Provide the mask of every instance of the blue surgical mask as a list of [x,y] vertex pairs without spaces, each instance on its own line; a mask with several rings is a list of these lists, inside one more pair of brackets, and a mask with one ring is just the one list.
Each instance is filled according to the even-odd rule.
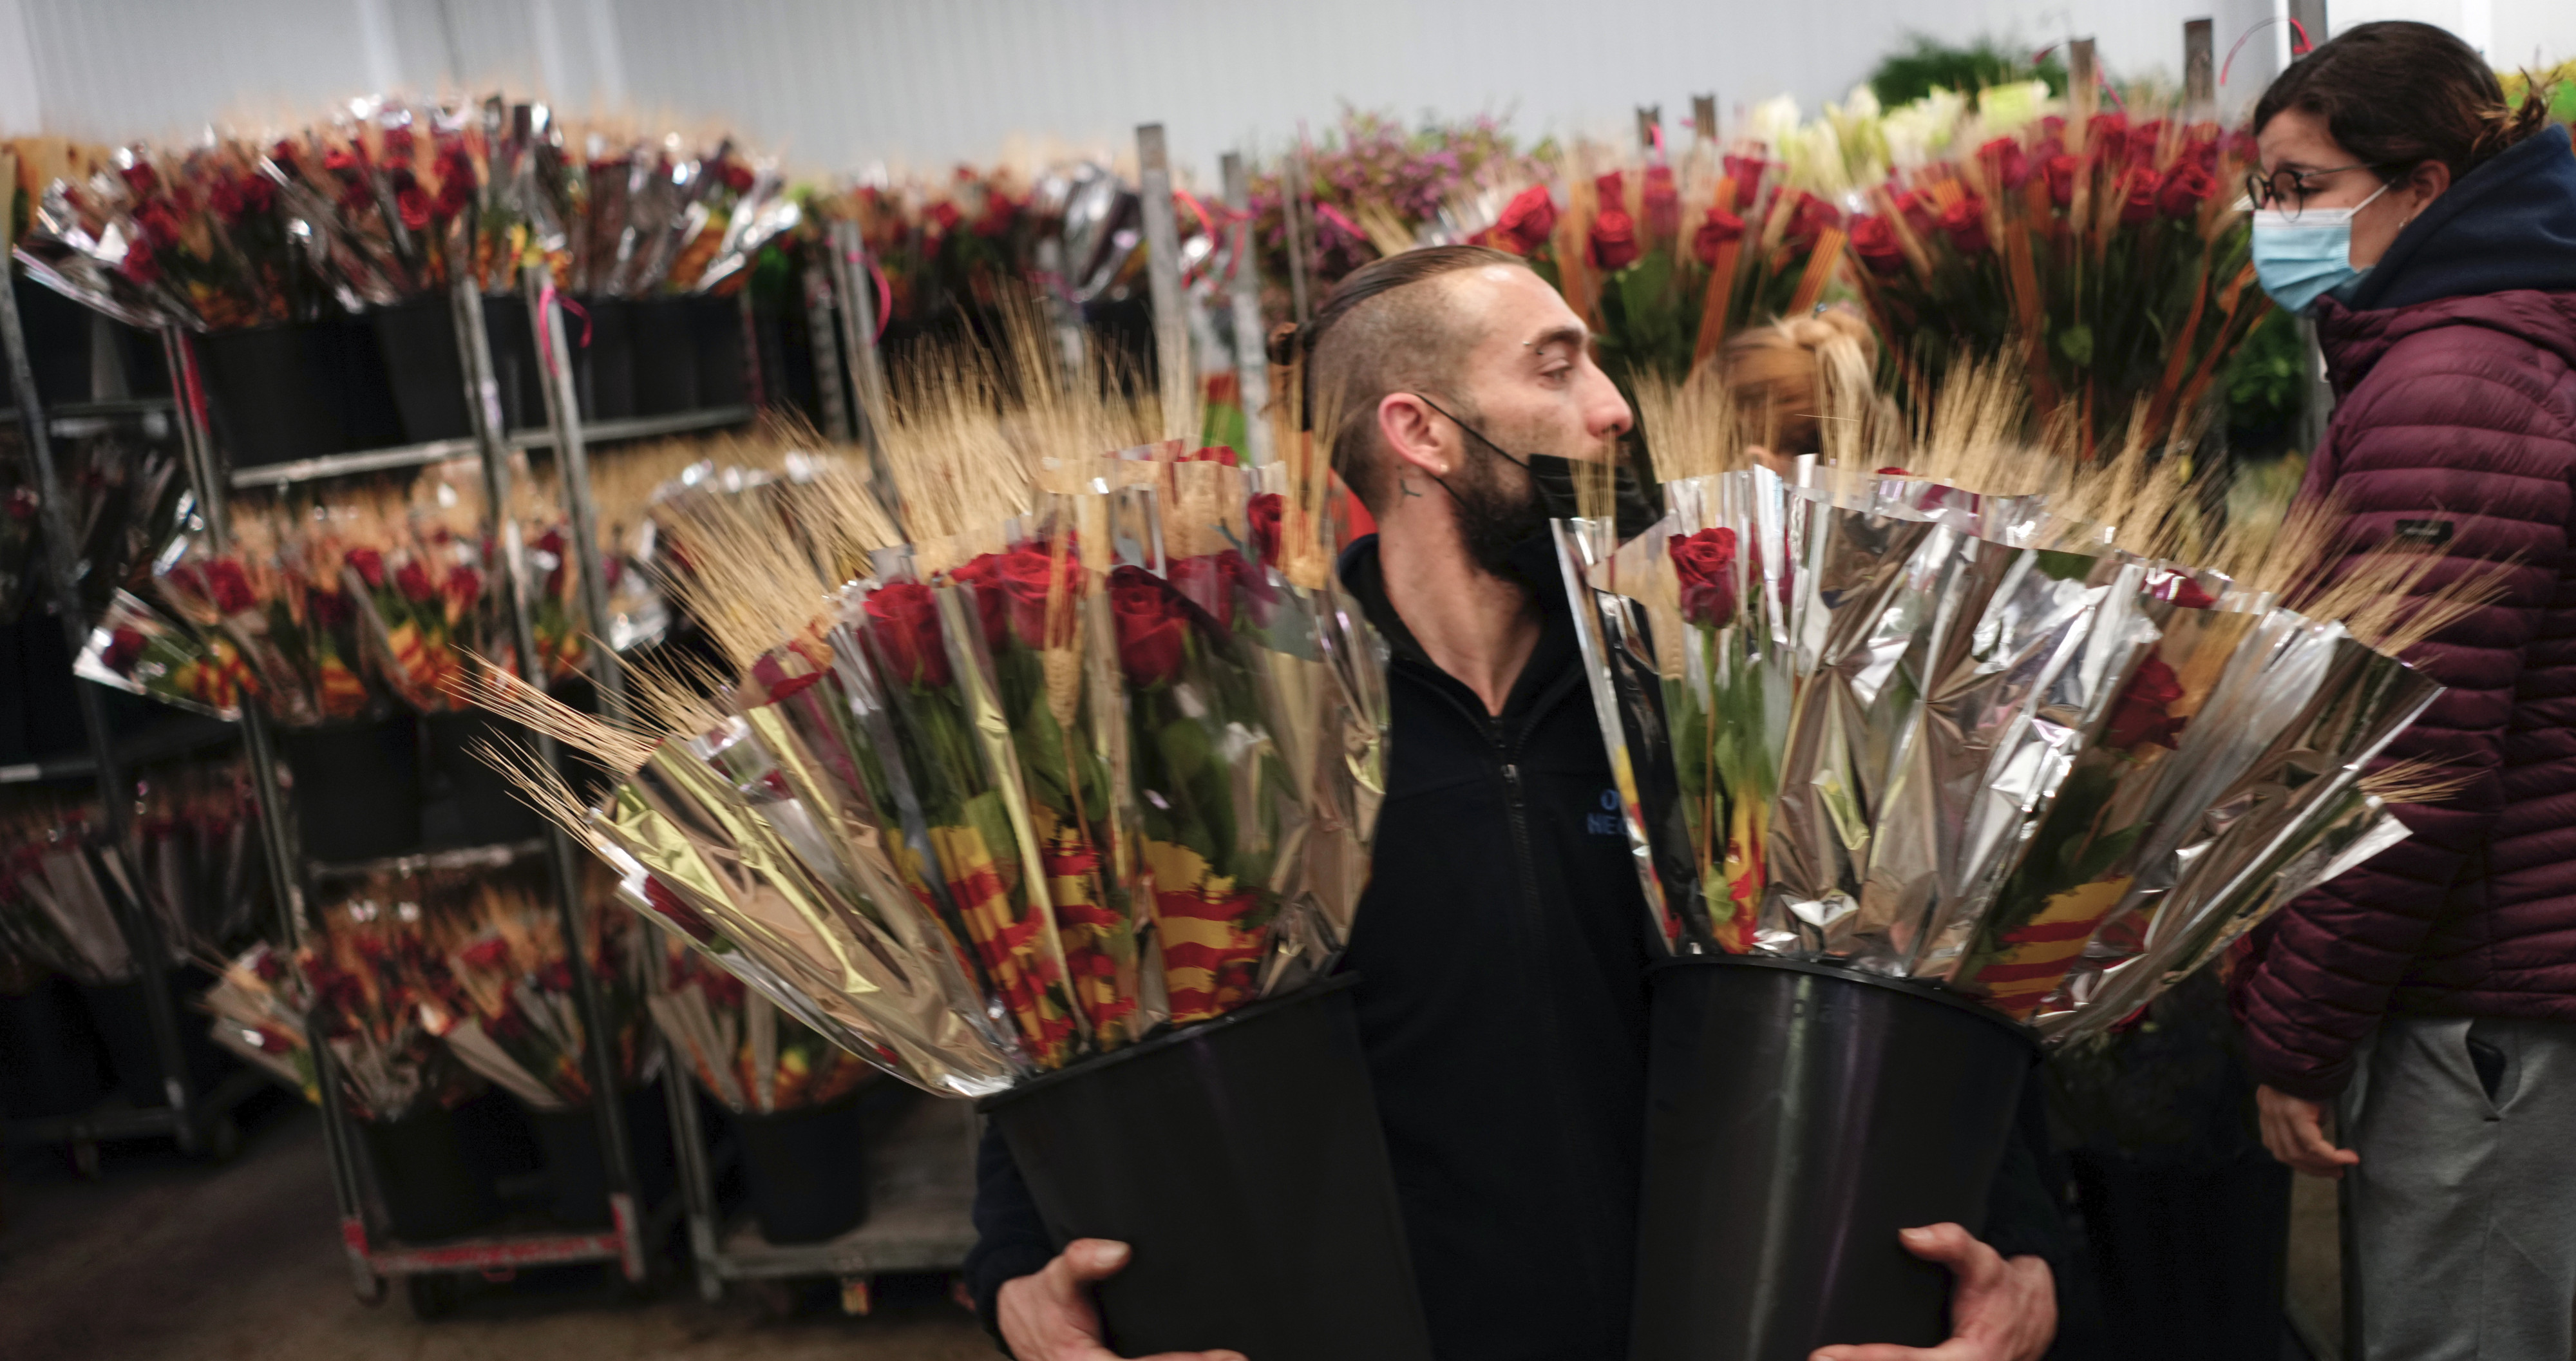
[[2350,263],[2352,223],[2357,213],[2391,187],[2385,183],[2367,199],[2351,208],[2305,208],[2294,215],[2278,209],[2261,209],[2252,213],[2252,256],[2259,284],[2276,303],[2293,314],[2304,314],[2319,298],[2358,279],[2363,270]]

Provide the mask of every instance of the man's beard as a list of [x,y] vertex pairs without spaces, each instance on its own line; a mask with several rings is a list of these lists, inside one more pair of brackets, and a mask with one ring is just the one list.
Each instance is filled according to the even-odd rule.
[[1443,481],[1455,503],[1458,524],[1470,559],[1488,576],[1503,577],[1518,575],[1510,561],[1516,548],[1545,530],[1548,516],[1534,485],[1526,474],[1479,444],[1474,448],[1466,467]]

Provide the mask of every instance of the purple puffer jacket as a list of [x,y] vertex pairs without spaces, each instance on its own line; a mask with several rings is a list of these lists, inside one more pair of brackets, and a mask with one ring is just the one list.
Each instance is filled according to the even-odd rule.
[[[2290,1095],[2325,1100],[2347,1084],[2356,1047],[2387,1013],[2576,1019],[2576,551],[2576,291],[2507,290],[2452,297],[2413,281],[2431,299],[2369,308],[2408,295],[2385,259],[2358,311],[2323,302],[2316,323],[2339,402],[2301,495],[2341,494],[2353,514],[2357,545],[2448,535],[2447,575],[2509,563],[2506,595],[2425,642],[2407,658],[2449,688],[2387,755],[2435,760],[2474,779],[2455,799],[2394,809],[2414,835],[2360,868],[2291,904],[2254,935],[2250,969],[2239,969],[2235,998],[2259,1078]],[[2547,179],[2564,182],[2549,225],[2576,236],[2576,175],[2561,132]]]

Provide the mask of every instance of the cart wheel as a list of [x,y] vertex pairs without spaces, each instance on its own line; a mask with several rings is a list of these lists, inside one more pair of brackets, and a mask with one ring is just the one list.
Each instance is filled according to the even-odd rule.
[[424,1273],[405,1277],[404,1283],[407,1300],[414,1316],[422,1322],[437,1321],[455,1312],[460,1302],[461,1287],[456,1278],[448,1273]]
[[75,1140],[70,1147],[71,1159],[75,1170],[80,1177],[89,1180],[97,1180],[101,1175],[101,1156],[98,1144],[92,1140]]
[[372,1309],[381,1307],[389,1297],[389,1283],[384,1276],[368,1274],[362,1276],[362,1283],[356,1291],[356,1298],[362,1306]]
[[208,1160],[217,1164],[230,1162],[242,1149],[241,1129],[230,1114],[217,1116],[207,1129],[205,1153]]

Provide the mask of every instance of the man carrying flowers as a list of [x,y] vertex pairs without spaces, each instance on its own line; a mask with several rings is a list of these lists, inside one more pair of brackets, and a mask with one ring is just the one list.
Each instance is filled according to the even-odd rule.
[[[1588,329],[1518,257],[1483,247],[1440,247],[1387,258],[1348,277],[1305,332],[1307,370],[1339,471],[1380,527],[1346,554],[1341,576],[1393,647],[1391,767],[1368,892],[1346,957],[1419,1285],[1437,1354],[1480,1361],[1613,1358],[1626,1354],[1645,1094],[1645,967],[1656,954],[1545,522],[1549,513],[1529,459],[1608,461],[1632,417],[1593,357]],[[1105,1361],[1087,1287],[1126,1265],[1126,1245],[1082,1239],[1053,1256],[1034,1204],[1001,1142],[985,1143],[968,1279],[986,1319],[1020,1361]],[[1952,1224],[1909,1231],[1907,1247],[1955,1272],[1954,1337],[1939,1357],[2032,1361],[2054,1334],[2052,1273],[2038,1257],[2006,1258]],[[1935,1354],[1872,1346],[1827,1352],[1860,1361]],[[1221,1352],[1153,1361],[1224,1361]]]

